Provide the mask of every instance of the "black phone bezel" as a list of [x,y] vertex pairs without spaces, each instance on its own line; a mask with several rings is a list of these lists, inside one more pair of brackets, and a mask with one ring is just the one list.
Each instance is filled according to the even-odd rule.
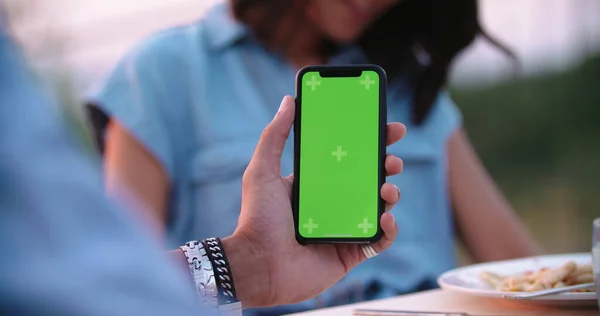
[[[370,244],[376,243],[380,241],[384,234],[380,224],[380,219],[385,211],[385,202],[381,197],[381,188],[386,180],[385,164],[387,135],[387,76],[383,68],[377,65],[369,64],[357,65],[338,66],[322,65],[306,66],[299,70],[296,75],[296,103],[294,129],[294,178],[292,196],[292,206],[294,221],[295,236],[298,243],[305,245],[310,244],[340,244],[347,243]],[[317,71],[324,77],[359,77],[363,71],[375,71],[379,76],[379,148],[378,189],[378,214],[377,231],[374,236],[367,238],[307,238],[302,236],[299,232],[299,184],[301,179],[300,164],[300,147],[302,103],[302,78],[308,72],[316,72]]]

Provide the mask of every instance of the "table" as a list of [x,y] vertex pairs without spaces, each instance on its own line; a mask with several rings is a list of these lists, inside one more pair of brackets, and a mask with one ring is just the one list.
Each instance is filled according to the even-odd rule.
[[405,295],[392,298],[317,310],[295,314],[297,316],[351,316],[353,311],[358,308],[367,309],[405,310],[416,311],[459,312],[469,313],[474,316],[553,316],[600,316],[600,311],[593,305],[581,306],[554,306],[489,298],[475,297],[462,294],[439,290],[433,290],[409,295]]

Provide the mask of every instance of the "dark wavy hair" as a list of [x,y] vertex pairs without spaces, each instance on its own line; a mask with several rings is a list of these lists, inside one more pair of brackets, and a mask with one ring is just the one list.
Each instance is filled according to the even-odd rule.
[[[434,103],[439,92],[446,84],[450,67],[459,53],[473,42],[477,36],[482,36],[510,57],[516,64],[517,58],[511,51],[489,36],[481,27],[478,16],[478,0],[403,0],[389,10],[364,33],[358,42],[371,63],[378,64],[385,69],[390,81],[400,75],[407,76],[412,90],[412,122],[419,125],[425,120]],[[235,17],[251,29],[256,37],[268,47],[275,50],[283,50],[293,37],[289,36],[295,27],[301,27],[300,23],[303,17],[298,15],[306,4],[306,0],[230,0]],[[324,58],[335,52],[335,44],[326,42],[323,48]],[[285,29],[283,21],[289,22],[293,18],[292,26],[287,23]]]

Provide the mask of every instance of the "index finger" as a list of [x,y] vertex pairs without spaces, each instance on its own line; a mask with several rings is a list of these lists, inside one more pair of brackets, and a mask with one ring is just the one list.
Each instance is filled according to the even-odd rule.
[[387,128],[387,132],[386,145],[389,146],[397,142],[405,136],[406,132],[406,128],[404,124],[396,122],[391,122],[393,123],[388,123]]

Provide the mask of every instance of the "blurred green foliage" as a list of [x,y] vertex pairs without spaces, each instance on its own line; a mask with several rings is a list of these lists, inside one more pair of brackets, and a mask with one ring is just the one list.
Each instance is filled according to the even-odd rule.
[[600,195],[596,195],[600,182],[600,55],[590,58],[575,68],[563,73],[519,79],[491,87],[473,90],[452,89],[453,98],[462,110],[464,118],[464,125],[477,151],[491,174],[538,239],[551,252],[589,251],[591,242],[591,222],[594,217],[600,217]]

